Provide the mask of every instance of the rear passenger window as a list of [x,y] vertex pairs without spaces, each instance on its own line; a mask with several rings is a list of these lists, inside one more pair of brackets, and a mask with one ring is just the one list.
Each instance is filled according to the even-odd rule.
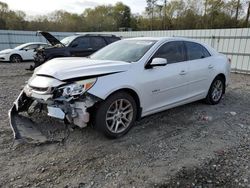
[[163,58],[167,59],[168,64],[180,62],[185,61],[184,45],[183,42],[179,41],[175,41],[177,42],[169,42],[160,47],[156,53],[155,52],[154,58]]
[[106,44],[105,40],[101,37],[91,37],[91,46],[95,49],[99,49],[105,46],[106,46]]
[[207,49],[201,45],[197,43],[191,42],[185,42],[187,50],[187,54],[188,60],[193,60],[205,58],[211,56]]

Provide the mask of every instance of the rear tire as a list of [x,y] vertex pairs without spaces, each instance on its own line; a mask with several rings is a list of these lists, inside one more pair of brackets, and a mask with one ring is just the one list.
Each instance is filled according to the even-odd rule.
[[93,120],[94,128],[101,132],[106,136],[110,138],[118,138],[126,134],[131,128],[133,126],[136,119],[137,112],[137,108],[136,103],[132,96],[125,92],[117,92],[108,97],[107,99],[96,106],[95,111],[95,115]]
[[225,81],[221,76],[217,76],[213,81],[211,85],[205,100],[207,104],[214,105],[218,104],[220,101],[224,93],[225,89]]
[[20,55],[16,54],[12,55],[10,57],[10,62],[13,63],[18,63],[22,62],[22,59]]

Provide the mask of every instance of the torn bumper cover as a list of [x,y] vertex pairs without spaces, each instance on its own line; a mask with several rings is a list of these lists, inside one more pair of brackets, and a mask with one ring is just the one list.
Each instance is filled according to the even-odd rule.
[[89,120],[89,114],[87,111],[87,109],[95,104],[99,100],[93,96],[86,94],[80,98],[74,99],[66,99],[60,96],[59,98],[52,98],[53,94],[39,94],[30,90],[26,90],[28,86],[25,86],[14,103],[12,107],[9,111],[9,122],[13,132],[15,140],[19,140],[23,139],[28,142],[37,143],[44,143],[50,141],[46,136],[41,133],[34,122],[30,118],[19,113],[23,112],[27,112],[29,114],[36,109],[39,109],[39,111],[44,110],[46,111],[48,116],[63,120],[66,122],[74,124],[81,128],[86,127]]
[[8,116],[9,114],[9,122],[14,135],[14,139],[22,139],[21,132],[22,131],[18,129],[18,125],[17,121],[18,117],[18,112],[25,111],[29,107],[32,102],[32,100],[25,95],[23,91],[19,94],[19,96],[18,97],[9,111]]

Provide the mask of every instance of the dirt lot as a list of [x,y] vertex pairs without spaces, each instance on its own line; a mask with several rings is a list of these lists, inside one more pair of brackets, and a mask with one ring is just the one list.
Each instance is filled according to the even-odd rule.
[[[143,119],[123,138],[116,140],[110,140],[97,133],[90,127],[82,130],[78,129],[71,130],[63,142],[39,145],[25,144],[15,148],[13,146],[12,133],[8,123],[7,113],[13,102],[19,93],[22,86],[31,75],[23,69],[28,67],[30,63],[14,64],[0,63],[0,187],[132,187],[194,187],[198,188],[215,187],[250,187],[250,80],[250,76],[232,74],[232,84],[228,89],[224,98],[218,106],[211,106],[198,102],[176,108]],[[47,126],[60,126],[61,131],[65,126],[61,122],[47,121],[41,122]],[[56,129],[51,135],[55,135]]]

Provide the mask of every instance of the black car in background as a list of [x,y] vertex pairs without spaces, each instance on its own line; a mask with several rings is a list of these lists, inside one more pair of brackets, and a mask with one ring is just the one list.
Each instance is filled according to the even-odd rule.
[[114,35],[98,34],[76,34],[65,38],[60,41],[48,32],[38,31],[38,33],[45,37],[47,41],[51,44],[51,47],[37,49],[36,53],[34,57],[34,61],[35,65],[30,67],[30,71],[47,61],[54,58],[61,57],[84,57],[88,56],[102,48],[107,45],[113,42],[120,40],[120,38]]

